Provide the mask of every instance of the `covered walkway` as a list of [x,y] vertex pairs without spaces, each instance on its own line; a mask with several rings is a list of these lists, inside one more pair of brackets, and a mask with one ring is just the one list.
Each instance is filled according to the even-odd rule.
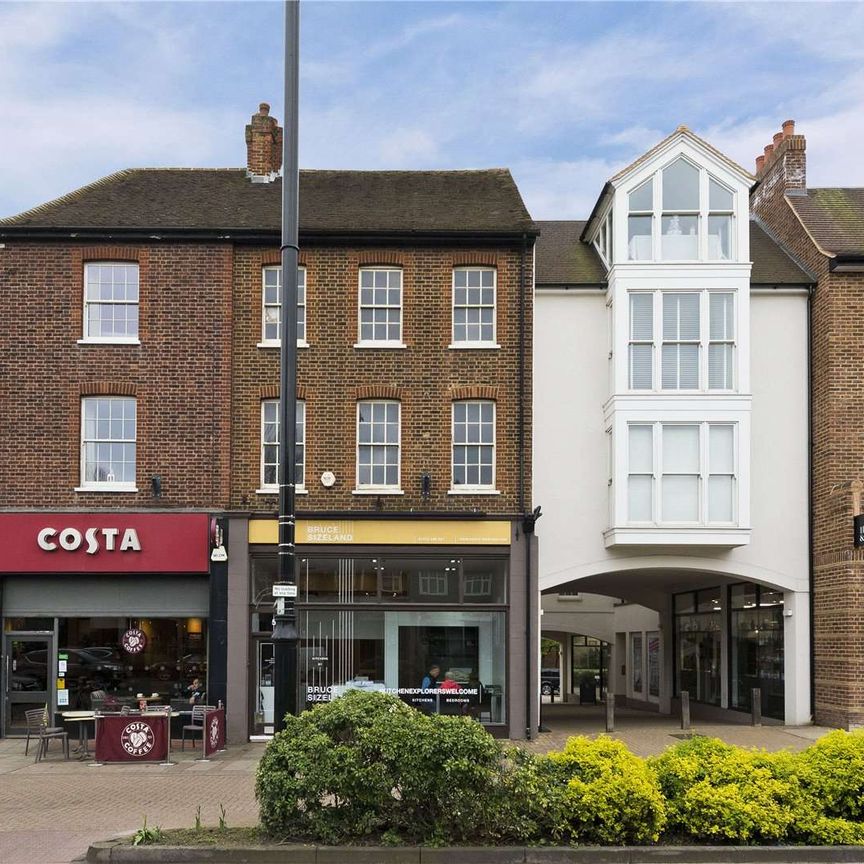
[[[832,729],[816,726],[785,726],[774,723],[754,728],[745,722],[721,722],[715,719],[701,720],[695,715],[691,722],[690,732],[719,738],[731,744],[747,747],[758,747],[773,751],[784,749],[801,750]],[[614,738],[622,741],[632,752],[643,757],[657,754],[681,740],[680,717],[630,708],[616,707]],[[535,740],[528,742],[515,742],[532,752],[539,753],[562,749],[570,735],[585,735],[594,737],[604,732],[605,705],[582,706],[571,703],[542,704],[542,722],[552,731],[540,734]]]

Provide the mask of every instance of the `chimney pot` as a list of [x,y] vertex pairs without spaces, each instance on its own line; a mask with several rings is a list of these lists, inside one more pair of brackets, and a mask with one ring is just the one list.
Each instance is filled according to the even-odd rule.
[[787,120],[782,123],[782,128],[784,137],[788,138],[794,135],[795,125],[795,120]]
[[756,170],[757,174],[763,170],[765,162],[765,155],[761,155],[756,158]]
[[773,135],[773,145],[775,149],[784,138],[785,137],[783,132],[778,132]]
[[270,106],[267,102],[263,102],[259,104],[259,113],[265,116],[269,115]]
[[767,160],[773,153],[774,147],[773,143],[765,146],[764,149],[764,155]]

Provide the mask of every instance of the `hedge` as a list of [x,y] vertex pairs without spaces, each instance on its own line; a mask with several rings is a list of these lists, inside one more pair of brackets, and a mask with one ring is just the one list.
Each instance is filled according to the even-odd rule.
[[500,744],[472,719],[422,714],[391,695],[350,691],[342,697],[285,720],[285,727],[268,745],[257,770],[256,789],[262,827],[275,839],[322,843],[449,844],[647,844],[660,842],[864,844],[864,733],[833,732],[799,754],[734,748],[716,739],[697,737],[669,748],[660,756],[644,760],[608,736],[570,738],[563,751],[540,756]]

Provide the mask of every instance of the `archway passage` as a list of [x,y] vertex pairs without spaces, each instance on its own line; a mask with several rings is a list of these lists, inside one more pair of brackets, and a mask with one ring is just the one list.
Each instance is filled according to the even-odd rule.
[[[792,725],[810,723],[809,606],[808,586],[761,571],[758,580],[742,578],[742,573],[722,571],[716,559],[698,561],[699,567],[636,567],[623,560],[624,567],[555,582],[549,574],[542,578],[543,635],[584,633],[610,643],[608,688],[615,696],[616,704],[668,713],[677,712],[681,692],[686,692],[695,707],[694,715],[721,718],[725,712],[736,712],[727,719],[740,722],[757,705],[763,716]],[[571,683],[568,693],[576,692]]]

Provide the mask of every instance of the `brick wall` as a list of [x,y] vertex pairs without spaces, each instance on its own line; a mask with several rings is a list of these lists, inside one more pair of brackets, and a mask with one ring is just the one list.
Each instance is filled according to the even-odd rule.
[[[513,513],[518,511],[518,401],[520,248],[465,251],[453,248],[361,248],[302,246],[300,258],[307,275],[307,348],[298,349],[298,381],[306,402],[306,487],[309,493],[298,497],[297,511],[433,511]],[[278,394],[279,349],[256,347],[261,338],[262,266],[279,262],[276,249],[238,248],[234,264],[234,314],[233,463],[231,505],[235,508],[271,512],[277,508],[277,496],[256,494],[260,484],[260,402]],[[401,402],[401,496],[353,496],[356,483],[356,403],[382,387]],[[455,398],[494,398],[496,405],[496,485],[501,495],[448,495],[451,483],[451,404]],[[452,268],[463,264],[489,264],[497,268],[497,350],[450,350],[452,318]],[[357,349],[358,267],[378,263],[403,267],[403,349]],[[526,259],[526,422],[525,507],[530,503],[532,278],[530,249]],[[421,474],[431,476],[431,493],[425,500],[421,494]],[[319,480],[324,470],[335,473],[336,484],[326,489]]]
[[[0,251],[0,508],[209,508],[227,506],[229,490],[231,305],[232,248],[228,245],[169,244],[85,246],[81,244],[9,242]],[[80,481],[81,395],[136,395],[137,402],[136,493],[74,492]],[[140,288],[140,345],[81,345],[84,263],[94,260],[138,261]],[[152,497],[150,477],[156,473],[163,478],[162,498]]]
[[815,714],[816,722],[845,726],[864,723],[864,555],[853,547],[852,517],[859,507],[853,483],[864,480],[864,427],[861,410],[864,403],[864,328],[861,311],[864,300],[864,274],[831,274],[828,257],[822,253],[798,220],[785,194],[806,187],[806,168],[803,136],[796,136],[781,143],[767,166],[751,202],[753,211],[800,262],[818,278],[811,305],[813,446],[812,453],[813,535],[814,670]]

